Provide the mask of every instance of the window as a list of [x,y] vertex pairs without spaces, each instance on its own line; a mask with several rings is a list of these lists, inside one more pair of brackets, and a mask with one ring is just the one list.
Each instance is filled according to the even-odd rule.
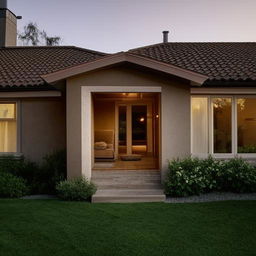
[[191,102],[192,102],[191,110],[192,118],[192,122],[191,126],[192,130],[192,152],[196,154],[207,154],[208,152],[208,98],[192,98]]
[[232,153],[232,111],[231,98],[212,98],[213,118],[213,142],[214,140],[213,147],[213,152],[216,153]]
[[225,96],[221,97],[211,96],[192,96],[191,103],[191,132],[192,154],[196,155],[207,154],[222,154],[234,155],[238,154],[242,156],[245,154],[256,154],[256,97]]
[[238,149],[238,153],[256,153],[256,98],[238,98],[237,101],[237,131]]
[[17,152],[17,128],[16,109],[16,103],[0,103],[0,153]]

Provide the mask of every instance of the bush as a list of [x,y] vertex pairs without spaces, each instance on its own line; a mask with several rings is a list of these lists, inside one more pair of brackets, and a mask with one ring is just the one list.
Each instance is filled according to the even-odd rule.
[[201,160],[196,158],[188,158],[181,161],[179,160],[174,160],[169,163],[169,169],[165,183],[165,194],[173,196],[186,196],[190,195],[203,193],[207,192],[216,187],[216,182],[211,174],[213,166],[217,167],[217,163],[211,158],[205,160]]
[[56,151],[44,157],[41,165],[30,161],[23,158],[17,158],[9,156],[3,157],[0,158],[0,172],[10,173],[16,176],[24,179],[29,187],[32,194],[52,194],[56,193],[55,188],[56,184],[60,182],[61,180],[65,180],[66,176],[66,150],[59,150],[61,151]]
[[239,158],[226,161],[216,160],[210,157],[210,158],[202,160],[195,158],[189,158],[182,160],[174,160],[169,163],[169,168],[164,185],[166,195],[175,196],[181,196],[196,195],[213,191],[226,191],[242,193],[247,192],[256,192],[256,168],[244,160]]
[[222,191],[228,191],[240,193],[252,192],[256,192],[256,168],[244,160],[240,158],[236,158],[228,161],[224,161],[222,164],[222,169],[216,172],[216,177],[218,184],[218,189]]
[[24,179],[17,177],[10,173],[0,172],[0,197],[7,198],[15,198],[23,196],[27,194],[28,193],[28,189],[24,180]]
[[71,201],[79,201],[88,200],[96,191],[96,187],[93,183],[88,181],[87,179],[83,177],[84,178],[77,178],[70,180],[62,181],[56,186],[57,194],[61,199]]
[[60,150],[47,155],[43,158],[43,161],[40,167],[40,171],[37,175],[37,181],[38,187],[41,193],[46,193],[55,194],[56,192],[55,188],[58,183],[66,179],[67,168],[66,165],[66,151],[64,150]]

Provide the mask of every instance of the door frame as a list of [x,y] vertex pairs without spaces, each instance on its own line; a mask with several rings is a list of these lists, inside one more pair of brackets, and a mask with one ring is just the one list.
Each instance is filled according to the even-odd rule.
[[92,168],[94,163],[93,148],[94,135],[93,122],[93,108],[92,93],[97,92],[102,92],[102,93],[106,92],[119,93],[119,92],[124,93],[142,93],[151,92],[162,93],[162,87],[144,86],[81,86],[81,167],[81,171],[82,175],[86,177],[90,180],[91,178]]

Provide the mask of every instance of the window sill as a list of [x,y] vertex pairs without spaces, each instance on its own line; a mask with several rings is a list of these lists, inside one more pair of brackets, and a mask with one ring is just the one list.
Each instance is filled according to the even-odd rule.
[[256,160],[256,154],[254,153],[240,153],[238,154],[192,154],[192,157],[197,157],[201,159],[204,159],[210,157],[210,156],[216,159],[224,159],[241,158],[251,160]]
[[9,152],[3,153],[5,152],[0,152],[0,158],[3,157],[13,157],[18,159],[23,157],[23,154],[22,153],[18,153],[12,152],[14,153]]

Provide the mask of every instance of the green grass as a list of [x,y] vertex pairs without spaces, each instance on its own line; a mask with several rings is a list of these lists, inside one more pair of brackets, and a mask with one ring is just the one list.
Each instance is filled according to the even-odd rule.
[[250,255],[256,255],[256,201],[235,201],[193,204],[166,204],[162,203],[142,204],[94,204],[74,202],[66,202],[54,200],[0,200],[0,255],[7,256],[11,255],[18,256],[22,255],[27,256],[61,256],[85,255],[95,256],[120,255],[125,256],[130,255],[134,256],[139,255],[151,256],[160,255],[173,255],[177,256],[190,255],[202,256],[207,255],[243,256]]

